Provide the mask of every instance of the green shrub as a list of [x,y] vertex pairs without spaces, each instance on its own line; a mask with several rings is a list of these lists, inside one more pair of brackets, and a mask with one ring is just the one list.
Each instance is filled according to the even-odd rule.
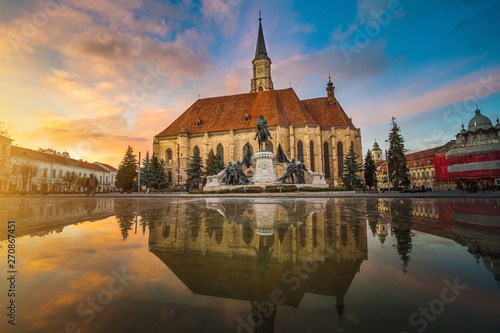
[[245,192],[245,188],[243,187],[236,188],[231,190],[231,193],[261,193],[262,192],[262,188],[258,186],[248,186],[246,192]]
[[271,186],[266,186],[265,191],[266,192],[274,193],[278,192],[279,194],[280,190],[278,187],[282,187],[281,189],[281,193],[291,192],[295,192],[299,190],[298,189],[296,185],[273,185]]

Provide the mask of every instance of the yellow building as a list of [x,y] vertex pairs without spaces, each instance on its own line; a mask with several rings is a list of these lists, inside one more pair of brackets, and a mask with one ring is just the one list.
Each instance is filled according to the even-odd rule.
[[[258,151],[258,144],[255,138],[257,120],[261,114],[267,121],[269,131],[272,137],[266,149],[275,153],[279,143],[289,158],[304,160],[306,167],[315,172],[324,173],[327,181],[336,186],[340,186],[343,166],[343,157],[352,144],[358,156],[362,156],[361,137],[361,130],[356,128],[341,106],[334,94],[335,88],[330,79],[326,87],[326,96],[307,100],[300,100],[293,88],[274,90],[271,73],[271,61],[266,48],[260,19],[255,58],[252,62],[253,70],[250,93],[209,98],[199,99],[163,131],[156,135],[153,140],[153,151],[165,161],[165,167],[169,181],[182,183],[187,179],[186,170],[191,157],[197,149],[205,162],[210,149],[223,155],[224,164],[241,159],[248,145],[253,154]],[[277,166],[277,176],[283,175],[283,169]],[[247,175],[252,176],[251,169]]]
[[0,135],[0,192],[7,191],[8,189],[10,165],[10,157],[11,145],[12,139],[6,136]]

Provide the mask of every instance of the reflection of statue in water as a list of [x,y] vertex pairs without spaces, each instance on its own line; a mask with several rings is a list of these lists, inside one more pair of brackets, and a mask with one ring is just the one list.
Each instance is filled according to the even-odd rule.
[[262,276],[268,271],[269,265],[269,261],[274,251],[273,248],[270,252],[270,247],[272,247],[272,243],[274,243],[274,236],[260,236],[259,241],[259,247],[254,249],[257,255],[258,263],[258,269]]
[[296,174],[297,166],[298,166],[295,161],[295,159],[292,159],[289,164],[285,173],[283,177],[277,179],[276,182],[283,182],[283,183],[289,178],[291,178],[293,184],[294,180],[294,174]]
[[257,121],[257,132],[254,139],[258,139],[259,147],[259,151],[261,151],[262,147],[261,143],[264,142],[268,141],[268,139],[272,139],[270,133],[267,128],[267,122],[261,114],[259,118]]

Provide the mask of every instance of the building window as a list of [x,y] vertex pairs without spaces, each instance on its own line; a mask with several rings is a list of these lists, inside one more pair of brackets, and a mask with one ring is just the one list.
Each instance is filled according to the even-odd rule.
[[310,142],[310,167],[311,171],[315,171],[314,158],[314,145],[312,139]]
[[297,157],[298,161],[302,161],[303,159],[303,145],[301,141],[299,140],[297,144]]
[[193,153],[195,155],[200,155],[200,151],[197,145],[196,147],[195,145]]
[[172,163],[172,155],[173,157],[172,151],[171,149],[167,149],[166,152],[166,159],[167,163]]
[[43,176],[45,179],[48,175],[48,169],[45,168],[43,172]]
[[266,146],[265,151],[272,152],[273,152],[273,146],[272,142],[268,141],[266,141],[265,146],[265,148]]
[[106,183],[108,183],[109,177],[110,176],[106,176]]
[[250,156],[253,156],[253,149],[251,145],[249,143],[248,141],[244,146],[243,149],[243,156],[248,148],[250,151]]
[[218,144],[217,149],[217,150],[216,154],[220,156],[222,161],[224,161],[224,149],[222,145],[223,144]]
[[337,164],[338,172],[338,177],[342,177],[343,171],[343,157],[344,159],[343,147],[342,143],[339,141],[337,145],[337,160],[338,166]]
[[324,168],[325,178],[329,179],[330,177],[330,166],[329,164],[330,160],[329,147],[328,142],[324,142],[323,152],[324,154],[323,161],[324,159]]
[[56,178],[57,174],[57,170],[53,169],[55,170],[52,170],[52,178]]
[[63,176],[63,172],[61,169],[59,172],[59,178],[62,178]]
[[18,169],[17,165],[13,165],[12,168],[12,174],[14,175],[18,173],[17,170]]
[[172,172],[170,171],[168,171],[168,182],[171,183],[172,183]]

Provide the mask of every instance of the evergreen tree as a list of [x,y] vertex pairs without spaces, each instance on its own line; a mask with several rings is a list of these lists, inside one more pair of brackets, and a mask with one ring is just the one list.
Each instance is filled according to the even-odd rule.
[[195,150],[194,155],[191,157],[189,165],[186,171],[187,175],[186,186],[187,189],[194,188],[199,188],[199,184],[202,182],[204,173],[203,168],[202,160],[200,155],[199,150]]
[[407,166],[407,162],[405,154],[406,150],[404,147],[404,141],[403,137],[400,133],[400,129],[395,121],[393,116],[391,122],[392,127],[390,132],[388,141],[390,146],[388,151],[387,162],[388,160],[389,174],[390,180],[397,191],[402,187],[408,187],[410,184],[409,174],[409,170]]
[[356,160],[360,157],[355,153],[353,146],[351,145],[349,149],[344,158],[343,170],[342,179],[342,184],[346,189],[351,190],[356,187],[361,187],[361,182],[360,177],[356,174],[362,170],[360,163]]
[[157,154],[153,154],[153,156],[151,159],[151,166],[152,172],[155,178],[155,183],[154,185],[155,189],[159,189],[161,190],[168,185],[168,183],[165,171],[163,159],[159,160]]
[[[207,158],[205,166],[205,171],[204,171],[206,176],[216,175],[217,174],[225,168],[222,158],[222,157],[218,152],[215,156],[213,149],[211,149],[207,156]],[[206,183],[206,178],[204,178],[204,183]]]
[[223,160],[223,156],[218,152],[215,156],[215,164],[214,171],[213,169],[214,174],[217,174],[226,168],[226,167]]
[[140,185],[149,188],[156,185],[156,174],[155,176],[149,153],[148,151],[145,158],[142,161]]
[[124,191],[131,191],[134,185],[135,180],[137,176],[137,169],[138,163],[136,157],[133,153],[133,150],[131,146],[129,146],[122,161],[119,166],[115,182],[115,186],[120,189]]
[[[215,160],[215,155],[213,149],[211,149],[207,155],[207,157],[205,165],[205,175],[208,176],[210,176],[216,174],[215,172],[214,174]],[[204,179],[204,183],[206,183],[206,177]]]
[[365,183],[371,190],[372,186],[376,188],[377,186],[377,181],[376,168],[375,163],[372,157],[370,149],[368,149],[365,159],[364,164],[364,173]]

